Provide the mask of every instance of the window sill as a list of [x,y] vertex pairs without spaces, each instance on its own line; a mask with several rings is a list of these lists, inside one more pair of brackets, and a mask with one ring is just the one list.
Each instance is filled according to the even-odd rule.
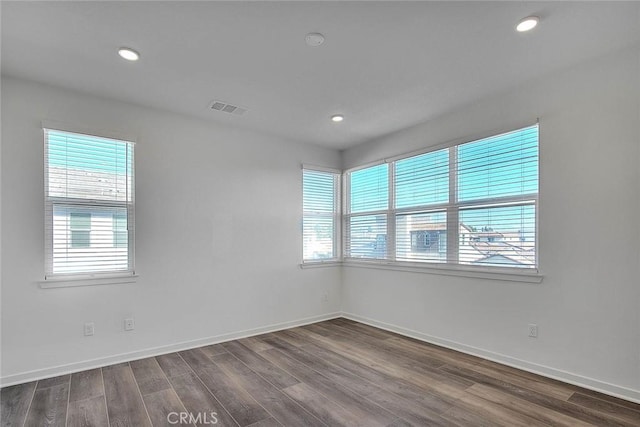
[[382,269],[417,273],[443,275],[503,281],[533,283],[541,283],[544,276],[535,269],[513,271],[513,268],[478,268],[461,266],[441,265],[426,265],[419,263],[380,261],[364,261],[346,260],[341,264],[346,267]]
[[299,265],[301,269],[331,267],[341,266],[342,262],[338,260],[330,260],[328,261],[313,261],[305,262]]
[[61,278],[51,278],[37,283],[41,289],[47,289],[71,287],[106,285],[133,283],[137,282],[138,275],[120,275],[116,276],[90,277],[86,276],[74,278],[69,277]]

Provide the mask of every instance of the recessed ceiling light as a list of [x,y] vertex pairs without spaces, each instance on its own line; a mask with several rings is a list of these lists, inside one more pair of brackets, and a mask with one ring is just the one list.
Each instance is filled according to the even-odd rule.
[[323,35],[319,33],[310,33],[305,36],[305,41],[308,46],[315,47],[319,46],[323,43],[325,39]]
[[123,58],[130,61],[137,61],[140,57],[139,53],[132,49],[124,47],[122,47],[118,50],[118,54]]
[[340,122],[344,120],[344,116],[342,115],[337,114],[330,117],[333,122]]
[[523,19],[517,24],[516,29],[519,32],[524,32],[529,31],[536,27],[538,25],[539,21],[539,17],[535,16],[529,16]]

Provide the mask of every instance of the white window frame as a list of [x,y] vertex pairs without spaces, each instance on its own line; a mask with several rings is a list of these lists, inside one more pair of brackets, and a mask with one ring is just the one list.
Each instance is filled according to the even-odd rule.
[[[97,132],[57,123],[52,124],[43,122],[44,160],[44,191],[45,271],[44,280],[39,282],[40,288],[56,288],[60,287],[94,285],[126,283],[133,283],[137,277],[135,269],[135,148],[136,142],[134,138],[113,134]],[[130,201],[109,201],[97,199],[81,199],[49,196],[48,179],[49,160],[48,155],[48,131],[56,131],[75,134],[83,136],[109,139],[121,142],[130,146],[131,165],[130,188]],[[55,205],[71,211],[101,207],[107,209],[126,208],[127,214],[127,262],[128,266],[126,270],[108,271],[95,271],[71,273],[53,273],[53,242],[54,236],[53,215]]]
[[301,246],[302,252],[301,257],[302,261],[300,265],[302,268],[318,266],[327,266],[339,264],[342,259],[342,196],[342,172],[336,169],[313,165],[303,164],[301,170],[301,177],[302,195],[304,198],[304,188],[302,184],[304,177],[304,172],[309,171],[322,172],[334,175],[334,212],[331,214],[312,212],[302,212],[302,218],[301,229],[304,230],[304,220],[305,214],[315,214],[327,217],[331,216],[333,219],[333,256],[329,258],[313,260],[315,259],[304,259],[304,236],[302,236],[303,241]]
[[[538,172],[538,192],[533,194],[481,199],[477,199],[470,202],[458,202],[457,173],[457,146],[529,127],[539,126],[539,121],[476,137],[456,140],[424,149],[344,170],[343,181],[343,197],[345,209],[343,215],[343,241],[347,242],[351,217],[365,215],[387,215],[387,259],[351,258],[347,252],[347,244],[343,245],[343,261],[346,266],[381,268],[406,271],[422,272],[460,276],[531,282],[539,282],[543,279],[539,269],[540,260],[539,253],[539,197],[540,189]],[[497,207],[531,205],[535,206],[535,267],[506,267],[462,264],[458,264],[459,228],[459,214],[462,209],[473,207]],[[444,149],[449,149],[449,200],[445,203],[405,208],[395,208],[395,165],[397,161]],[[396,259],[396,217],[401,214],[434,212],[445,211],[447,215],[447,262],[433,262],[425,261],[415,262]],[[350,213],[350,181],[351,173],[364,169],[374,167],[384,163],[388,163],[388,176],[389,200],[387,209],[374,211]],[[540,138],[538,130],[538,162],[540,158]]]

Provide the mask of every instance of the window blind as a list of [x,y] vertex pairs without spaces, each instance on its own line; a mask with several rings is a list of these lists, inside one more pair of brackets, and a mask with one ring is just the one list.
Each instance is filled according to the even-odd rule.
[[487,266],[535,268],[537,264],[537,225],[536,221],[538,197],[539,130],[537,125],[441,149],[346,173],[349,194],[345,225],[347,229],[345,244],[345,256],[353,258],[387,258],[393,261],[442,263]]
[[404,208],[446,203],[449,199],[449,149],[444,149],[396,161],[395,166],[395,207],[399,209]]
[[337,230],[339,211],[339,190],[340,174],[332,172],[304,169],[303,174],[303,261],[318,261],[334,259],[338,257],[337,246]]
[[385,163],[348,173],[348,186],[349,202],[347,215],[345,221],[346,232],[345,247],[345,257],[360,258],[383,259],[388,257],[387,238],[388,219],[386,212],[389,207],[389,165]]
[[459,240],[458,261],[462,264],[525,267],[535,267],[537,263],[536,256],[536,210],[538,190],[538,125],[525,128],[460,145],[457,150],[457,199],[460,205],[459,218]]
[[49,129],[45,129],[45,207],[46,277],[73,275],[93,275],[103,273],[133,273],[134,207],[133,143],[131,142]]
[[350,198],[349,213],[359,213],[387,209],[389,201],[388,168],[388,164],[382,164],[375,166],[355,171],[350,174],[350,188],[349,192]]

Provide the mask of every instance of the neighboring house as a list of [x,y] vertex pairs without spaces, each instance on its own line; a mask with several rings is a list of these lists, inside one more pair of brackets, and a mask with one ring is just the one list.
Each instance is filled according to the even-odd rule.
[[[535,241],[531,239],[527,240],[521,231],[499,232],[487,227],[478,230],[460,222],[459,241],[459,263],[465,264],[505,265],[535,266]],[[406,228],[410,237],[410,244],[398,245],[398,257],[409,260],[423,261],[446,261],[446,223],[437,221],[430,223],[422,220],[415,224],[407,224]]]

